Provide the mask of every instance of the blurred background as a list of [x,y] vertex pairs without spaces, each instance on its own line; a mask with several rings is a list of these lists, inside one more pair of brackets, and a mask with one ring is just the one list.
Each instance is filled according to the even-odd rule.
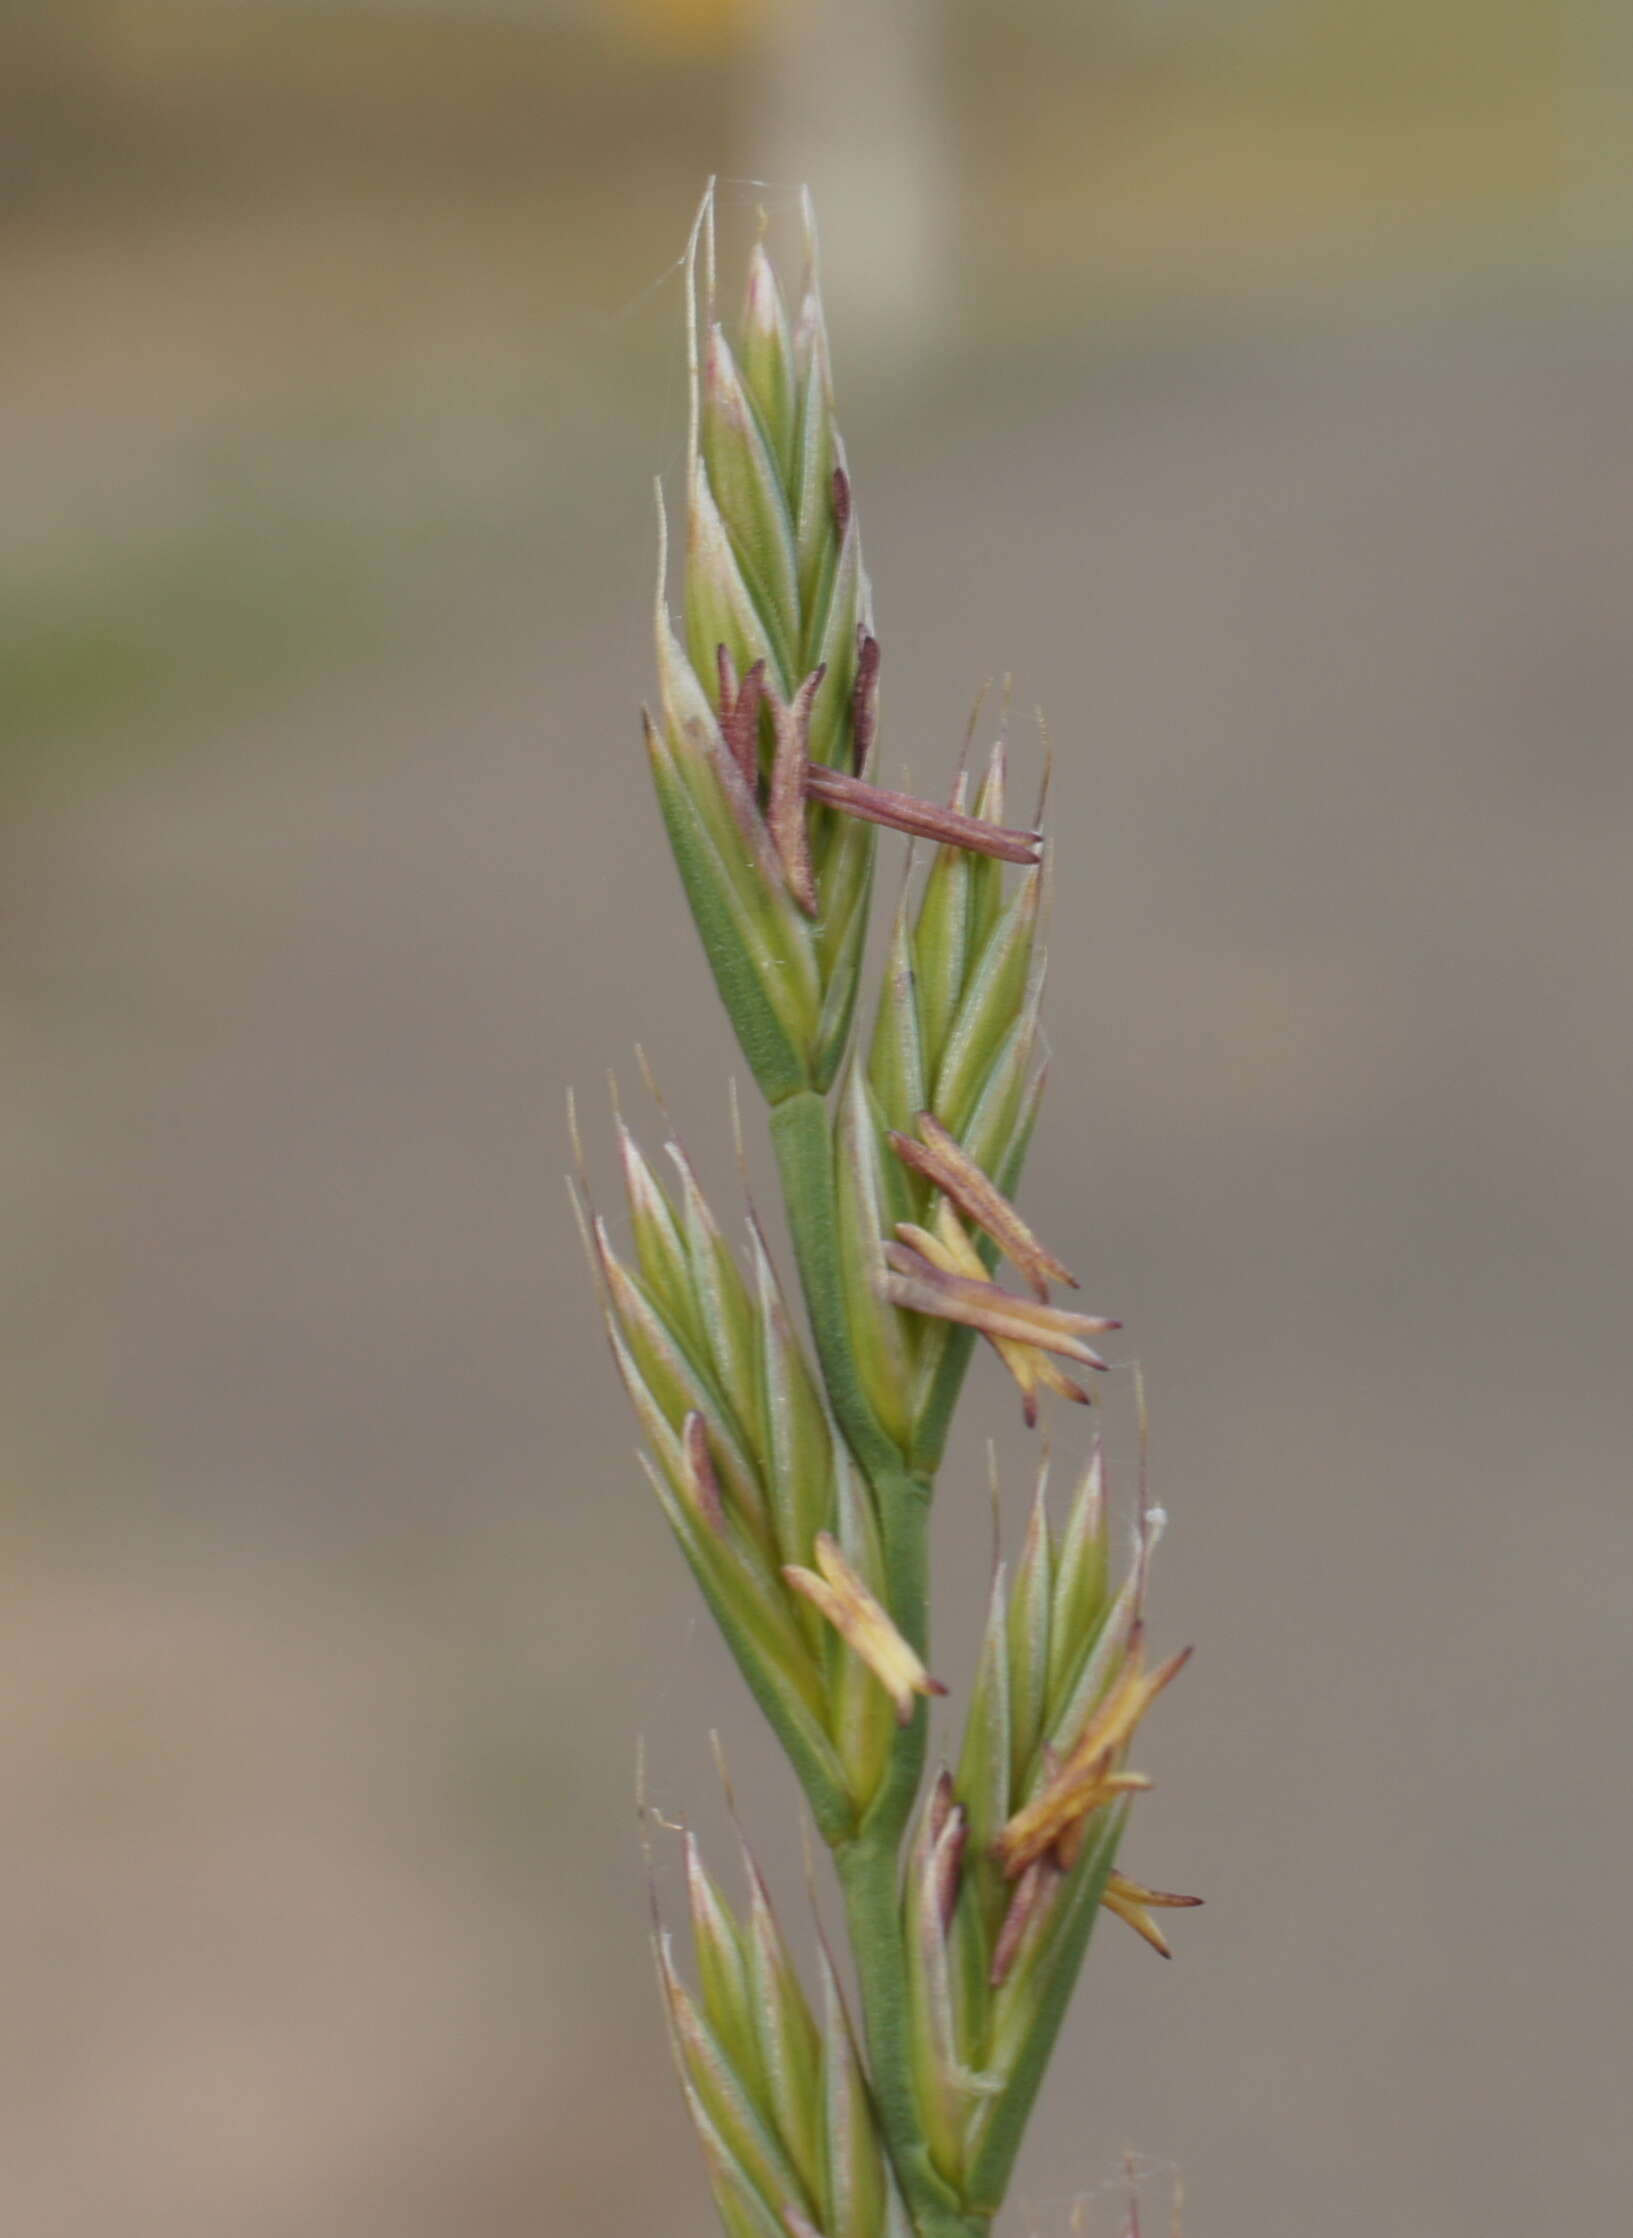
[[[1519,2238],[1617,2228],[1629,2191],[1628,1418],[1633,495],[1633,21],[1609,0],[906,0],[14,1],[0,26],[0,848],[0,1520],[4,2229],[54,2238],[621,2238],[715,2227],[661,2040],[633,1797],[638,1732],[655,1800],[718,1834],[706,1732],[719,1725],[789,1915],[801,1911],[790,1792],[741,1704],[639,1476],[560,1191],[569,1082],[604,1138],[600,1078],[642,1038],[708,1177],[730,1192],[723,1081],[732,1066],[646,792],[633,711],[650,684],[651,483],[682,445],[678,254],[705,174],[721,172],[728,249],[787,239],[799,180],[819,196],[843,410],[885,642],[887,756],[941,782],[982,678],[1008,668],[1055,737],[1054,1085],[1023,1201],[1128,1331],[1105,1422],[1127,1494],[1135,1350],[1150,1382],[1165,1545],[1157,1635],[1201,1652],[1152,1725],[1135,1869],[1207,1896],[1168,1968],[1109,1922],[1039,2118],[1008,2232],[1113,2234],[1124,2150],[1147,2171],[1152,2222],[1183,2172],[1188,2238]],[[960,1679],[984,1584],[986,1435],[1001,1437],[1012,1511],[1028,1487],[1009,1393],[978,1370],[942,1498],[944,1669]]]

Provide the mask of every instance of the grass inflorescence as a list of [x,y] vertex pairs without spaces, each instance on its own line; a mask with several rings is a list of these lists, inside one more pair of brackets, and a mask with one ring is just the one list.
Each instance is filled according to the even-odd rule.
[[[825,1944],[814,1997],[802,1983],[751,1855],[734,1905],[686,1837],[695,1987],[660,1930],[658,1967],[677,2061],[720,2214],[730,2238],[982,2238],[999,2208],[1095,1922],[1108,1909],[1166,1955],[1157,1913],[1195,1902],[1134,1880],[1117,1861],[1144,1775],[1131,1756],[1143,1717],[1186,1660],[1149,1654],[1145,1594],[1160,1517],[1139,1485],[1137,1540],[1126,1577],[1115,1576],[1106,1465],[1098,1440],[1064,1502],[1051,1502],[1045,1460],[1014,1573],[997,1568],[959,1747],[927,1778],[928,1703],[941,1693],[929,1639],[928,1526],[934,1483],[973,1345],[985,1338],[1012,1376],[1029,1429],[1049,1398],[1088,1407],[1114,1318],[1057,1300],[1077,1279],[1013,1203],[1042,1099],[1044,834],[1010,818],[1003,742],[939,804],[880,782],[880,650],[851,473],[837,426],[811,210],[800,286],[786,296],[763,243],[753,247],[735,328],[720,318],[712,193],[701,208],[687,260],[690,411],[678,622],[670,611],[670,532],[661,514],[656,709],[643,718],[652,774],[687,901],[766,1116],[792,1237],[804,1327],[752,1208],[738,1249],[676,1139],[654,1157],[615,1115],[626,1216],[615,1225],[584,1203],[584,1230],[615,1361],[645,1438],[654,1496],[744,1678],[786,1753],[838,1876],[860,2011],[853,2021]],[[877,991],[865,996],[866,934],[880,831],[907,834],[929,866],[903,889]]]

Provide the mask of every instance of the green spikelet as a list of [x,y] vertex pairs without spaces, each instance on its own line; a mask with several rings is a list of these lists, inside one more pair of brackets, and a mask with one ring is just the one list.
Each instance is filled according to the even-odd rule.
[[1010,1658],[1011,1763],[1030,1763],[1041,1739],[1047,1707],[1052,1583],[1052,1549],[1045,1506],[1046,1472],[1040,1472],[1023,1550],[1017,1566],[1008,1626]]
[[874,852],[873,826],[802,798],[805,761],[861,776],[870,763],[877,648],[856,515],[833,405],[810,210],[806,208],[806,270],[798,315],[791,324],[776,273],[762,245],[754,250],[734,348],[714,300],[713,195],[701,211],[687,263],[691,399],[680,636],[669,621],[661,560],[657,638],[662,723],[647,728],[654,778],[678,866],[720,991],[761,1091],[775,1104],[806,1087],[826,1090],[840,1063],[854,1010]]
[[749,1684],[798,1766],[819,1825],[831,1841],[851,1829],[877,1793],[890,1756],[895,1723],[890,1696],[787,1575],[792,1566],[809,1572],[819,1540],[830,1533],[865,1586],[883,1604],[889,1589],[873,1496],[833,1433],[758,1223],[750,1216],[746,1276],[678,1141],[665,1145],[674,1179],[666,1185],[620,1116],[616,1123],[634,1259],[629,1264],[614,1250],[606,1220],[587,1212],[582,1221],[614,1357],[656,1464],[649,1474],[682,1551]]
[[[968,1817],[970,1838],[945,1960],[964,1987],[960,2049],[983,2086],[968,2098],[957,2144],[963,2195],[980,2208],[997,2205],[1111,1876],[1128,1813],[1128,1793],[1088,1786],[1089,1816],[1063,1830],[1057,1850],[1015,1876],[1002,1869],[1000,1832],[1050,1785],[1112,1698],[1126,1699],[1140,1667],[1140,1604],[1156,1524],[1144,1518],[1135,1569],[1116,1595],[1108,1595],[1105,1470],[1098,1446],[1070,1502],[1065,1526],[1056,1534],[1047,1512],[1045,1471],[1039,1479],[1012,1585],[997,1567],[953,1795]],[[1126,1735],[1103,1770],[1120,1770],[1126,1753]],[[985,1961],[978,1971],[969,1961],[976,1946]]]
[[[1038,1058],[1042,963],[1037,937],[1044,872],[1034,868],[1014,880],[1003,862],[950,844],[935,847],[915,914],[905,891],[896,914],[867,1062],[871,1115],[877,1132],[911,1134],[919,1112],[930,1111],[1007,1196],[1019,1182],[1043,1084]],[[873,1340],[885,1344],[894,1422],[916,1467],[935,1469],[975,1340],[972,1331],[909,1316],[875,1304],[859,1314]],[[931,1202],[931,1186],[916,1175],[871,1189],[884,1217],[923,1219]],[[974,810],[981,821],[998,825],[1004,808],[1004,747],[995,745]],[[839,1151],[842,1171],[860,1134],[860,1118],[847,1097],[846,1114],[853,1133]],[[961,775],[953,795],[954,810],[964,809],[965,781]],[[977,1246],[989,1267],[997,1254],[982,1237]]]
[[686,1874],[698,1987],[695,1994],[681,1981],[667,1935],[657,1935],[656,1958],[673,2050],[721,2216],[728,2230],[840,2238],[913,2238],[892,2181],[863,2066],[831,1958],[819,1938],[820,2022],[812,2011],[756,1862],[744,1844],[742,1854],[748,1902],[736,1912],[707,1872],[694,1837],[686,1836]]

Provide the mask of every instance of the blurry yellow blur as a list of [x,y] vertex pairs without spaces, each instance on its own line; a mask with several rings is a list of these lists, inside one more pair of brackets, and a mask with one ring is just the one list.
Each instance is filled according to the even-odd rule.
[[764,0],[604,0],[605,12],[614,25],[626,27],[632,36],[658,48],[708,52],[724,56],[736,51],[757,34],[765,11]]
[[[781,1782],[646,1499],[558,1195],[561,1099],[645,1041],[713,1190],[733,1186],[720,1077],[733,1065],[644,793],[633,716],[650,683],[651,483],[681,448],[679,253],[704,176],[721,173],[729,252],[818,192],[840,388],[882,623],[888,751],[925,787],[944,782],[981,677],[1013,666],[1018,708],[1048,702],[1057,749],[1053,1084],[1022,1205],[1128,1326],[1151,1383],[1167,1540],[1155,1647],[1200,1641],[1195,1680],[1153,1744],[1138,1870],[1209,1898],[1171,1970],[1107,1944],[1041,2119],[1015,2232],[1116,2231],[1123,2147],[1183,2166],[1196,2233],[1512,2238],[1618,2228],[1628,2193],[1628,2041],[1614,1921],[1537,1916],[1538,1861],[1612,1895],[1633,1859],[1621,1724],[1632,1534],[1625,1397],[1633,538],[1633,17],[1602,0],[235,0],[15,0],[0,22],[0,1033],[0,1596],[4,1609],[0,2232],[68,2238],[703,2238],[711,2213],[665,2065],[631,1795],[637,1729],[659,1802],[714,1827],[706,1730],[724,1725],[751,1822],[798,1914],[798,1840]],[[978,1376],[948,1488],[939,1672],[962,1685],[986,1559],[983,1440],[1015,1410]],[[1126,1491],[1133,1411],[1115,1375],[1107,1431]]]

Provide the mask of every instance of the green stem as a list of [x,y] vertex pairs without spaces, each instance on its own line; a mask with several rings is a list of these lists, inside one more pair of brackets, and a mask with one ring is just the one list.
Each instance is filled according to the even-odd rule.
[[857,1840],[836,1850],[835,1856],[857,1975],[868,2050],[874,2104],[899,2185],[919,2238],[986,2238],[988,2217],[970,2218],[931,2161],[914,2101],[905,1946],[902,1932],[897,1834],[872,1824]]
[[[854,1356],[839,1252],[833,1140],[827,1106],[815,1092],[805,1089],[772,1108],[771,1129],[801,1283],[825,1385],[837,1422],[872,1490],[879,1520],[891,1615],[919,1654],[928,1651],[929,1477],[913,1471],[872,1410]],[[928,1715],[923,1706],[896,1739],[887,1776],[856,1837],[834,1850],[857,1973],[873,2091],[884,2139],[919,2238],[984,2238],[989,2218],[970,2219],[931,2161],[915,2102],[909,2023],[910,2004],[900,1890],[900,1850],[921,1782],[928,1737]]]

